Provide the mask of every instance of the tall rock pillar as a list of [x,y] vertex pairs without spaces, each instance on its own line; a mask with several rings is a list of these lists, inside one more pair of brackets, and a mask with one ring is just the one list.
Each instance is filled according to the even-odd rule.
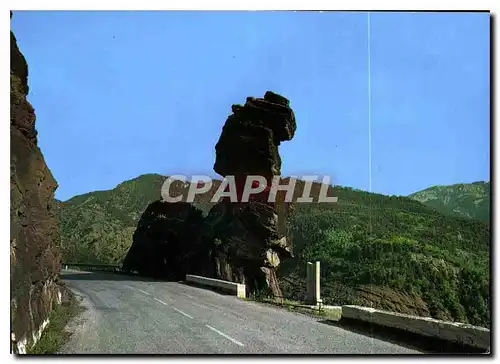
[[268,91],[263,98],[248,97],[244,106],[232,105],[233,113],[227,119],[216,147],[216,158],[214,171],[223,176],[234,176],[236,182],[238,202],[231,202],[226,199],[213,207],[207,219],[207,224],[216,247],[214,253],[215,273],[218,278],[246,284],[250,293],[266,293],[281,298],[282,294],[276,274],[276,269],[281,261],[292,254],[291,244],[286,233],[286,221],[291,211],[290,204],[284,202],[284,194],[279,194],[277,201],[267,202],[269,189],[257,195],[252,195],[249,202],[240,202],[247,175],[256,175],[264,177],[270,187],[273,177],[281,175],[281,160],[278,149],[281,142],[291,140],[296,130],[295,117],[287,99],[275,93]]

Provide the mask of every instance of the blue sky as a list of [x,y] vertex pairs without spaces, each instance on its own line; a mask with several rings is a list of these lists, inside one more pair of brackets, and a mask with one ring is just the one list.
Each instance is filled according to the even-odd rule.
[[[369,190],[368,67],[367,14],[354,12],[89,12],[16,11],[10,25],[29,64],[30,100],[36,111],[40,145],[48,165],[60,185],[55,196],[63,200],[85,192],[112,188],[121,182],[144,173],[213,175],[214,147],[233,103],[244,103],[246,96],[260,97],[269,89],[290,99],[298,124],[295,139],[280,145],[284,175],[330,174],[334,184]],[[371,13],[371,113],[372,191],[387,194],[406,195],[433,185],[489,180],[490,146],[489,84],[489,13]]]

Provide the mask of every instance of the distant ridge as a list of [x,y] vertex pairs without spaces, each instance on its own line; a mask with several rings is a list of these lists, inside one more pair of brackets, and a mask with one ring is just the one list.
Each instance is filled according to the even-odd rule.
[[490,190],[490,182],[482,181],[478,181],[473,183],[464,183],[441,186],[434,186],[409,195],[412,198],[446,215],[476,219],[486,221],[490,221],[490,201],[491,197]]

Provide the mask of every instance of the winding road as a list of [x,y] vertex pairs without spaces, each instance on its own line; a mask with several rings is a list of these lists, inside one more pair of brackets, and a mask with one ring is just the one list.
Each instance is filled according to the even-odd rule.
[[60,349],[60,354],[416,354],[420,351],[323,323],[320,319],[255,302],[242,300],[203,289],[174,282],[166,282],[117,274],[74,271],[61,272],[61,277],[69,288],[82,298],[82,303],[87,309],[68,324],[67,330],[72,333],[70,340]]

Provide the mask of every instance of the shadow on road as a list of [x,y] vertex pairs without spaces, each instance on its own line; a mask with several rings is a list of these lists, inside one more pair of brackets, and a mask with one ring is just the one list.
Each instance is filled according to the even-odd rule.
[[122,274],[110,272],[97,272],[75,271],[62,271],[59,277],[63,280],[74,281],[132,281],[155,282],[176,282],[176,281],[164,279],[156,279],[151,277],[147,277],[135,275]]
[[421,351],[427,354],[442,354],[446,355],[453,354],[485,354],[485,350],[469,346],[456,344],[451,342],[435,338],[432,338],[402,330],[389,328],[382,326],[354,320],[342,319],[338,321],[326,320],[318,321],[321,323],[338,327],[356,333],[402,346],[411,349]]

